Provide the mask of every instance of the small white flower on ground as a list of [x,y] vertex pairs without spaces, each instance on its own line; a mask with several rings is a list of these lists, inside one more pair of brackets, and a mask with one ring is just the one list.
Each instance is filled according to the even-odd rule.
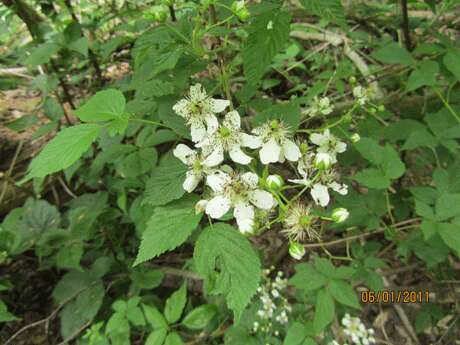
[[349,211],[347,209],[343,208],[337,208],[333,210],[332,215],[332,220],[337,223],[339,223],[343,222],[348,219],[349,215]]
[[266,179],[266,183],[269,187],[273,189],[277,189],[283,186],[284,184],[283,178],[281,176],[274,174],[276,175],[269,175]]
[[354,133],[350,138],[353,143],[355,143],[359,142],[361,138],[359,134],[358,133]]
[[183,188],[189,193],[193,191],[197,186],[206,174],[211,172],[213,166],[205,163],[206,160],[197,152],[193,150],[184,144],[179,144],[173,151],[173,155],[180,160],[190,168],[186,173],[186,178],[183,184]]
[[301,244],[297,242],[291,242],[289,246],[289,252],[290,256],[297,260],[300,260],[304,256],[306,251],[302,244]]
[[237,163],[246,165],[251,161],[251,157],[242,151],[241,147],[258,148],[261,144],[260,138],[241,132],[241,118],[237,111],[231,111],[225,115],[223,122],[214,133],[208,135],[200,142],[196,146],[203,149],[203,152],[207,153],[207,158],[204,162],[205,164],[214,166],[221,163],[224,159],[224,153],[228,152],[231,159]]
[[212,174],[207,176],[207,183],[214,192],[214,196],[210,199],[206,206],[206,213],[211,217],[217,219],[221,217],[225,214],[232,208],[234,208],[234,213],[240,232],[245,233],[249,233],[253,232],[255,207],[265,210],[271,209],[275,204],[275,200],[271,194],[258,188],[258,176],[252,172],[248,172],[241,174],[229,174],[219,171]]
[[328,153],[331,157],[333,164],[337,162],[336,158],[336,154],[344,152],[346,149],[346,144],[338,140],[335,136],[331,134],[329,129],[327,129],[321,134],[317,133],[313,133],[310,137],[312,143],[318,146],[317,153]]
[[201,141],[207,133],[213,134],[218,129],[218,121],[215,114],[224,111],[230,104],[229,100],[214,99],[208,96],[200,84],[197,84],[190,87],[189,95],[176,103],[173,107],[173,109],[177,114],[185,119],[187,125],[190,126],[191,130],[192,141],[197,142]]
[[374,329],[367,329],[360,319],[357,317],[351,317],[347,312],[342,320],[342,325],[345,327],[344,332],[351,340],[355,345],[369,345],[375,343],[375,338],[373,337],[374,333]]
[[266,123],[259,127],[255,128],[252,132],[258,136],[261,141],[261,150],[259,151],[260,161],[264,164],[279,162],[283,163],[286,159],[290,161],[298,161],[301,156],[300,148],[290,139],[290,135],[288,129],[282,121],[273,120],[267,123]]

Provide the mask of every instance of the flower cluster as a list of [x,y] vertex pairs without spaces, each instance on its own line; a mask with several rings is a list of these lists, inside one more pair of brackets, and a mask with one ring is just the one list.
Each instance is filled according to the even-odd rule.
[[[375,344],[376,341],[374,337],[375,331],[371,328],[367,329],[366,327],[358,317],[352,317],[347,313],[342,319],[342,325],[344,328],[344,334],[350,339],[352,344],[357,345],[366,345]],[[330,345],[341,345],[335,340],[330,343]],[[347,343],[342,345],[348,345]]]
[[[298,178],[288,180],[309,191],[314,203],[322,207],[328,206],[330,199],[329,190],[343,194],[347,194],[347,186],[338,182],[338,172],[332,167],[337,161],[337,155],[346,150],[346,144],[338,139],[326,128],[320,133],[311,134],[308,141],[297,142],[292,131],[282,120],[272,119],[255,128],[248,134],[243,130],[239,113],[235,110],[228,111],[220,121],[217,116],[230,106],[230,101],[211,98],[199,83],[190,87],[189,95],[175,104],[172,109],[182,117],[190,128],[194,149],[180,143],[172,153],[188,167],[183,187],[188,193],[194,191],[203,180],[209,188],[204,190],[205,198],[199,201],[196,206],[197,212],[205,212],[210,218],[219,219],[232,210],[239,229],[243,233],[252,233],[257,229],[258,219],[272,213],[278,205],[280,209],[280,222],[284,224],[284,232],[291,242],[319,239],[316,229],[318,218],[311,215],[311,205],[288,201],[282,193],[283,178],[278,175],[269,175],[264,172],[263,179],[257,175],[254,168],[244,171],[243,167],[253,162],[256,153],[250,150],[257,150],[258,157],[268,173],[268,164],[288,161],[297,164],[297,172]],[[328,114],[333,110],[328,98],[321,98],[314,101],[313,107],[322,114]],[[349,214],[343,212],[327,219],[341,221]],[[238,164],[236,169],[224,164],[226,157],[234,163]],[[302,256],[298,254],[293,256],[298,258]]]
[[283,328],[282,326],[287,324],[289,320],[288,314],[290,313],[292,309],[287,300],[283,295],[283,291],[287,286],[287,279],[283,278],[283,272],[278,271],[274,281],[269,277],[274,267],[272,267],[263,271],[263,282],[257,290],[258,296],[261,303],[261,307],[257,312],[257,316],[258,320],[253,323],[252,331],[255,333],[261,333],[264,338],[278,337],[279,333],[278,328]]

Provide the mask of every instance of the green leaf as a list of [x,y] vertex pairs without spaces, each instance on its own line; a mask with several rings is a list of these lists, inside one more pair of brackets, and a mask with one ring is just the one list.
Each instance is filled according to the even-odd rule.
[[172,201],[180,198],[184,195],[185,191],[182,186],[187,168],[181,161],[172,156],[170,156],[165,158],[161,161],[159,166],[154,169],[150,178],[147,182],[144,203],[154,206],[164,205]]
[[164,313],[167,320],[169,324],[173,324],[179,320],[181,316],[187,300],[187,287],[185,282],[181,287],[170,296],[166,301]]
[[169,333],[164,343],[164,345],[182,345],[184,344],[181,338],[176,332],[171,332],[173,333]]
[[0,301],[0,323],[7,322],[15,321],[20,319],[18,318],[9,312],[8,311],[7,305],[1,300]]
[[457,256],[460,257],[460,226],[457,224],[444,223],[440,223],[438,226],[438,232],[441,237],[447,246],[454,250],[455,251]]
[[43,111],[44,111],[44,115],[51,120],[55,121],[59,120],[63,115],[64,117],[64,111],[62,107],[55,99],[51,97],[47,97],[45,101]]
[[59,132],[44,148],[37,157],[33,159],[29,167],[29,172],[22,183],[32,178],[39,177],[43,177],[52,173],[68,168],[84,154],[99,134],[101,127],[95,124],[82,124],[77,126],[68,127]]
[[383,148],[379,145],[377,141],[373,139],[362,137],[356,144],[355,142],[355,147],[358,151],[363,157],[374,165],[378,165],[382,163],[383,157]]
[[[227,224],[221,223],[217,223],[210,227],[205,228],[195,244],[194,259],[197,271],[201,275],[209,282],[212,277],[216,276],[216,285],[222,288],[216,292],[225,293],[228,306],[234,313],[237,324],[243,311],[248,304],[258,288],[261,274],[261,270],[259,258],[252,247],[248,240],[234,228]],[[219,273],[215,269],[217,263],[219,266]]]
[[434,148],[438,144],[436,138],[426,129],[422,129],[414,132],[407,136],[407,139],[402,148],[404,150],[412,150],[419,147],[429,147]]
[[194,309],[189,313],[187,314],[182,322],[183,325],[190,329],[196,330],[205,328],[207,325],[217,313],[217,306],[209,304],[204,304]]
[[133,282],[138,288],[143,289],[153,289],[159,286],[163,280],[164,276],[163,272],[159,270],[146,269],[139,267],[134,270],[131,273],[130,277]]
[[436,78],[439,73],[439,64],[433,61],[423,60],[417,64],[416,68],[409,76],[407,85],[406,90],[411,91],[415,90],[423,86],[432,86],[436,84]]
[[36,115],[22,115],[21,117],[17,119],[6,124],[5,123],[5,127],[6,127],[17,132],[21,132],[28,129],[28,128],[32,126],[38,122],[38,119]]
[[460,193],[451,194],[453,193],[443,193],[436,201],[435,210],[436,208],[436,220],[441,221],[460,215]]
[[75,114],[81,121],[86,122],[94,121],[96,122],[112,120],[121,116],[125,109],[126,102],[123,94],[121,91],[114,89],[106,89],[108,90],[99,91],[82,106],[75,110]]
[[373,168],[368,168],[370,169],[365,169],[357,173],[354,177],[355,180],[367,187],[379,189],[384,189],[390,187],[391,181],[385,176],[381,170]]
[[460,59],[460,53],[454,50],[450,50],[444,55],[443,60],[443,62],[446,68],[455,76],[457,80],[460,80],[460,67],[459,63]]
[[401,47],[398,43],[394,42],[380,48],[372,53],[371,55],[375,58],[381,62],[389,64],[399,64],[407,66],[413,64],[414,60],[410,53],[405,49]]
[[56,54],[60,50],[60,46],[58,44],[49,42],[50,43],[45,43],[40,45],[33,50],[29,56],[25,59],[24,63],[27,65],[31,65],[32,67],[48,63],[52,56]]
[[68,49],[76,52],[86,57],[88,56],[88,49],[89,43],[88,45],[88,40],[86,37],[82,37],[76,40],[75,40],[67,45],[67,47]]
[[145,345],[162,345],[165,339],[166,339],[167,331],[166,329],[160,329],[153,331],[148,337],[145,343]]
[[283,345],[300,345],[306,337],[308,334],[307,330],[304,325],[299,322],[295,322],[288,328],[287,333],[283,343]]
[[144,311],[145,317],[148,323],[155,329],[166,329],[168,328],[168,324],[165,318],[161,312],[156,308],[148,305],[142,304],[142,307]]
[[404,174],[405,170],[405,165],[401,160],[397,151],[390,145],[386,144],[383,151],[383,158],[382,167],[385,174],[387,178],[391,179],[395,179],[400,177]]
[[129,154],[123,158],[118,170],[121,176],[125,178],[130,178],[145,174],[153,168],[157,162],[158,154],[155,148],[143,148],[141,149]]
[[299,289],[306,291],[310,291],[315,290],[325,285],[328,280],[326,276],[315,270],[313,266],[309,264],[303,263],[295,266],[296,274],[288,282]]
[[361,309],[357,296],[354,290],[351,285],[343,280],[332,280],[329,285],[329,290],[331,294],[334,298],[336,300],[340,303],[344,305],[359,309]]
[[172,250],[186,241],[187,239],[196,228],[201,220],[202,214],[195,214],[195,210],[194,206],[198,198],[192,194],[179,201],[166,206],[155,208],[152,216],[148,222],[147,227],[143,234],[141,243],[137,257],[134,265],[138,264],[160,255],[167,251]]
[[307,11],[324,19],[335,24],[342,26],[347,26],[344,9],[340,0],[299,0],[303,6]]
[[335,267],[330,260],[323,258],[321,258],[317,257],[314,264],[317,271],[329,278],[334,278],[336,270]]
[[317,299],[315,307],[314,322],[314,326],[315,330],[319,333],[333,320],[334,316],[334,302],[332,297],[327,290],[319,290],[317,294]]
[[257,15],[248,28],[249,35],[242,51],[243,60],[244,74],[249,84],[255,84],[261,79],[265,71],[272,61],[274,57],[281,49],[285,45],[289,38],[290,21],[291,19],[290,15],[286,12],[280,10],[272,12],[271,11]]

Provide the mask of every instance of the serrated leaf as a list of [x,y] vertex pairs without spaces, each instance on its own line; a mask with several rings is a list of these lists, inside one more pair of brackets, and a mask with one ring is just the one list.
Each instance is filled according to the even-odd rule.
[[453,249],[457,256],[460,257],[460,226],[457,224],[443,223],[438,224],[438,232],[441,237],[446,245],[452,249]]
[[454,193],[443,193],[436,201],[435,210],[436,208],[436,220],[441,221],[460,215],[460,194],[458,193],[452,194]]
[[187,300],[187,287],[185,282],[181,287],[170,296],[166,301],[164,313],[167,320],[170,325],[173,324],[179,320],[181,316]]
[[162,345],[165,339],[167,334],[167,330],[165,329],[158,329],[149,334],[149,335],[145,343],[145,345]]
[[329,290],[334,299],[340,303],[344,305],[352,307],[357,309],[361,309],[357,296],[354,290],[351,285],[343,280],[332,280],[329,285]]
[[249,35],[242,51],[243,60],[244,74],[249,84],[254,84],[261,79],[265,71],[272,61],[274,57],[281,49],[285,45],[289,38],[289,27],[291,18],[288,12],[280,11],[269,12],[258,15],[251,23],[248,28]]
[[190,329],[196,330],[205,328],[207,325],[216,314],[218,310],[215,305],[208,304],[204,304],[194,309],[189,313],[187,314],[182,322],[183,325]]
[[184,344],[180,336],[175,332],[171,332],[173,333],[169,333],[165,340],[164,345],[182,345]]
[[443,58],[443,62],[446,68],[455,76],[457,80],[460,80],[460,67],[459,63],[460,59],[460,53],[457,53],[459,52],[453,50],[449,50],[444,56]]
[[328,279],[322,274],[314,269],[312,265],[304,263],[296,265],[295,270],[296,268],[296,274],[288,282],[293,285],[298,289],[308,291],[315,290],[323,286],[327,283]]
[[100,125],[94,124],[83,124],[69,127],[68,127],[59,132],[44,148],[37,157],[33,159],[29,167],[29,172],[24,181],[37,177],[43,177],[52,173],[68,168],[84,154],[89,148],[91,144],[97,137],[101,129]]
[[417,64],[416,69],[412,71],[408,79],[406,90],[411,91],[415,90],[423,86],[432,86],[436,84],[436,79],[439,72],[439,64],[433,61],[423,60]]
[[[249,242],[238,230],[227,224],[221,223],[216,223],[212,227],[208,227],[202,232],[195,245],[194,258],[195,263],[198,273],[204,277],[208,282],[212,276],[217,275],[216,284],[222,288],[222,292],[226,294],[226,298],[229,308],[233,310],[236,322],[239,322],[242,312],[249,303],[252,297],[258,288],[261,274],[260,260]],[[221,272],[217,273],[215,269],[218,263]]]
[[144,311],[145,317],[148,323],[155,329],[166,329],[168,328],[168,324],[162,313],[156,308],[148,305],[143,304],[142,307]]
[[195,196],[191,195],[184,198],[179,201],[163,207],[159,207],[155,208],[154,212],[147,224],[147,227],[143,234],[141,243],[137,257],[134,265],[138,264],[160,255],[167,251],[172,250],[186,241],[186,240],[196,228],[201,220],[202,214],[196,215],[194,206],[198,198]]
[[391,64],[411,65],[414,61],[414,60],[410,53],[405,49],[401,47],[398,43],[393,42],[389,44],[374,51],[371,55],[378,60],[384,63]]
[[405,170],[405,165],[401,160],[397,151],[390,145],[386,144],[383,151],[383,157],[382,168],[386,177],[390,179],[395,179],[400,177],[404,174]]
[[340,0],[299,0],[305,9],[313,14],[318,16],[333,23],[342,26],[347,26],[344,9]]
[[335,310],[333,298],[328,291],[324,289],[325,290],[319,290],[317,294],[317,299],[315,307],[314,321],[314,326],[315,330],[319,333],[321,331],[333,320],[334,316],[334,310]]
[[126,103],[124,95],[121,91],[114,89],[106,89],[108,90],[99,91],[93,96],[82,106],[75,110],[75,114],[82,122],[96,121],[94,122],[112,120],[122,115],[124,111]]
[[180,161],[172,156],[170,156],[163,159],[158,166],[154,169],[150,178],[147,182],[144,203],[154,206],[164,205],[172,201],[180,198],[184,195],[185,191],[182,186],[184,179],[185,181],[186,166]]
[[357,173],[354,177],[355,180],[367,187],[379,189],[383,189],[388,188],[391,184],[389,179],[385,176],[381,170],[373,168],[368,168],[370,169],[365,169]]
[[356,143],[355,142],[355,147],[358,151],[363,157],[374,165],[378,165],[382,163],[383,157],[383,148],[379,145],[377,141],[373,139],[364,137]]
[[287,333],[283,343],[283,345],[300,345],[306,337],[308,334],[307,330],[304,325],[299,322],[295,322],[288,328]]
[[25,60],[24,63],[33,66],[37,66],[43,64],[48,63],[52,56],[60,50],[60,47],[57,43],[47,42],[37,46]]

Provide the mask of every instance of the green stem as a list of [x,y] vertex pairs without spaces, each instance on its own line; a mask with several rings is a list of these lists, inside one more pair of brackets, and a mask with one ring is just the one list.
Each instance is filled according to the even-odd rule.
[[175,130],[171,127],[160,122],[149,120],[133,118],[130,118],[129,121],[137,122],[142,123],[158,126],[162,126],[163,127],[168,128],[174,131]]
[[450,105],[446,99],[443,96],[438,89],[433,87],[433,90],[437,95],[440,99],[444,105],[449,111],[454,118],[460,123],[460,117],[456,112]]

